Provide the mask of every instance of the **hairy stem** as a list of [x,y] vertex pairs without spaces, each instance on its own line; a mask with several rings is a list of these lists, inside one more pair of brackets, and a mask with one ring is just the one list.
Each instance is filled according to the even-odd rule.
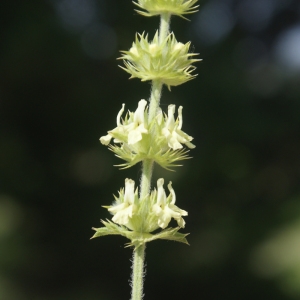
[[134,250],[133,257],[133,263],[132,284],[132,291],[131,300],[141,300],[143,296],[143,287],[144,267],[145,246],[145,244],[144,244]]
[[160,22],[159,37],[159,43],[161,44],[164,39],[165,39],[169,32],[170,21],[171,15],[168,13],[165,13],[161,14]]
[[151,185],[151,181],[153,166],[153,160],[147,159],[146,158],[143,162],[142,172],[140,188],[140,199],[142,199],[145,197],[146,197],[150,190]]
[[156,116],[157,110],[159,107],[161,95],[162,87],[162,83],[159,81],[152,81],[152,86],[150,100],[149,112],[148,121],[149,125],[151,122],[155,117]]

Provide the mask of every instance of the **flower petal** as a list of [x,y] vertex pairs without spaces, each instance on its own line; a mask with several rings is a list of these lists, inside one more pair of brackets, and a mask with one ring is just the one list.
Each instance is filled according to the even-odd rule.
[[112,138],[113,137],[109,134],[105,136],[103,136],[100,138],[100,142],[104,145],[108,145],[110,142]]
[[125,189],[124,202],[131,204],[134,204],[134,188],[135,182],[133,180],[126,178],[125,183]]
[[117,126],[121,126],[121,121],[120,121],[122,113],[123,114],[125,106],[124,102],[122,105],[122,107],[117,116]]
[[147,101],[143,99],[139,101],[137,110],[135,111],[134,116],[134,121],[137,125],[137,126],[144,123],[144,114],[145,108],[147,104]]

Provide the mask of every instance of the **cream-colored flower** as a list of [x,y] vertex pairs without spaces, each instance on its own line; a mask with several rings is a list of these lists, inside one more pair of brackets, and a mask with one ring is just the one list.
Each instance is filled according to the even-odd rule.
[[171,181],[168,186],[170,193],[167,198],[166,195],[164,188],[163,189],[164,179],[160,178],[157,182],[157,202],[153,206],[153,211],[158,218],[158,225],[163,229],[167,227],[172,217],[176,220],[179,226],[183,228],[185,226],[185,222],[182,216],[187,216],[188,214],[186,211],[182,210],[175,205],[176,197],[175,193],[172,187]]
[[119,198],[116,198],[116,202],[111,206],[107,209],[115,216],[111,219],[116,223],[122,225],[126,225],[130,222],[130,218],[132,218],[134,213],[136,210],[135,198],[137,197],[137,190],[135,193],[134,188],[135,182],[132,180],[127,178],[125,181],[125,191],[124,195],[122,189],[119,195]]
[[194,139],[181,130],[183,124],[182,111],[182,107],[181,105],[178,109],[178,117],[176,121],[175,120],[174,116],[175,110],[175,104],[174,106],[173,104],[168,106],[168,115],[166,119],[165,118],[165,122],[164,126],[161,131],[164,136],[166,139],[169,147],[175,150],[183,148],[182,144],[186,145],[187,147],[191,149],[195,148],[195,144],[194,146],[190,141]]
[[[121,115],[123,114],[125,105],[123,102],[122,107],[117,116],[117,121],[116,119],[117,125],[118,126],[114,129],[117,130],[122,131],[122,126],[121,122],[120,118],[121,120]],[[108,131],[108,135],[104,136],[103,136],[100,138],[100,142],[104,145],[108,145],[113,137]],[[114,141],[117,142],[119,141]]]
[[134,113],[130,112],[126,115],[125,120],[121,121],[121,117],[124,111],[125,104],[122,105],[122,107],[117,116],[117,127],[110,131],[108,131],[108,135],[100,137],[100,142],[105,145],[108,145],[113,137],[115,143],[126,143],[129,145],[133,145],[138,142],[142,140],[142,134],[147,134],[148,132],[147,128],[147,123],[145,119],[145,108],[147,104],[146,100],[143,99],[139,101],[137,110]]
[[147,102],[146,100],[142,100],[140,101],[139,102],[138,107],[134,114],[133,118],[133,122],[129,124],[124,126],[124,130],[128,133],[128,145],[132,145],[136,143],[141,140],[142,140],[142,133],[148,133],[148,131],[145,127],[145,120],[144,113]]

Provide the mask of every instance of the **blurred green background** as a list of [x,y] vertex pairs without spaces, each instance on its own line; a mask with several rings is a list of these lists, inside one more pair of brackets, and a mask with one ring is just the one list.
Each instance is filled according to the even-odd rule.
[[[139,182],[140,166],[121,171],[111,165],[121,163],[106,147],[99,144],[99,138],[115,126],[115,118],[123,103],[134,112],[140,99],[149,97],[150,84],[128,79],[128,75],[118,67],[119,50],[129,49],[136,33],[146,31],[152,37],[158,27],[159,18],[144,18],[135,13],[131,0],[1,0],[0,9],[0,290],[1,300],[102,300],[129,299],[130,289],[129,282],[132,251],[124,248],[125,238],[115,236],[89,240],[93,233],[90,227],[100,227],[100,220],[111,217],[101,206],[110,204],[127,176]],[[184,106],[184,131],[193,136],[197,149],[190,151],[193,157],[174,173],[166,172],[159,167],[155,168],[154,181],[160,176],[173,181],[179,207],[189,212],[183,232],[190,232],[189,246],[163,241],[150,242],[146,251],[147,267],[144,299],[180,299],[231,300],[264,299],[281,300],[300,299],[300,31],[300,2],[295,0],[209,0],[200,2],[200,11],[190,17],[191,23],[176,17],[172,19],[171,27],[180,42],[192,41],[193,49],[204,60],[197,64],[198,77],[189,83],[163,91],[162,106],[165,111],[170,103]]]

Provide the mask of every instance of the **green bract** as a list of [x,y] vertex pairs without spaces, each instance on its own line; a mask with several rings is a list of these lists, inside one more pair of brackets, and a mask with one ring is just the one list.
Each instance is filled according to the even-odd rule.
[[[124,103],[117,117],[117,127],[109,131],[107,135],[100,138],[100,142],[105,145],[109,145],[109,148],[120,158],[127,162],[118,166],[128,168],[145,159],[149,159],[153,160],[164,168],[168,169],[173,166],[179,166],[175,164],[178,160],[188,159],[187,152],[184,148],[185,146],[191,149],[196,147],[190,142],[194,139],[181,130],[183,124],[182,113],[182,105],[178,109],[178,116],[176,121],[174,117],[175,109],[175,105],[169,105],[168,110],[168,114],[163,114],[161,110],[158,110],[157,115],[149,125],[148,123],[147,104],[147,100],[140,100],[137,109],[134,113],[129,111],[126,115],[124,119],[120,120],[124,110]],[[113,138],[115,145],[110,144]]]
[[135,10],[139,13],[144,16],[150,17],[166,13],[174,15],[177,15],[186,19],[182,16],[185,14],[190,14],[196,12],[199,5],[193,5],[199,0],[138,0],[138,2],[132,2],[137,6],[146,11]]
[[136,39],[129,51],[122,51],[122,57],[125,67],[120,67],[130,74],[131,74],[131,78],[140,78],[142,81],[155,80],[159,81],[168,86],[168,88],[182,84],[196,77],[196,75],[190,74],[196,69],[192,64],[193,63],[201,60],[199,59],[192,59],[190,58],[198,54],[193,53],[189,53],[190,42],[184,44],[177,42],[173,33],[169,34],[160,44],[158,33],[156,33],[152,42],[148,42],[148,36],[143,34],[137,34]]

